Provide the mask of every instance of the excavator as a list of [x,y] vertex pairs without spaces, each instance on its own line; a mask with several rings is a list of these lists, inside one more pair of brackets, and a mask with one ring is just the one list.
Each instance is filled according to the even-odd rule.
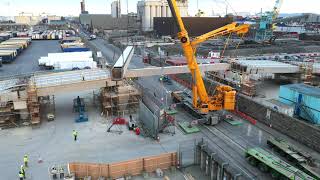
[[[218,85],[215,90],[215,93],[211,96],[209,96],[207,91],[195,56],[197,48],[199,44],[213,38],[223,36],[234,33],[240,36],[242,36],[249,31],[249,25],[245,24],[239,25],[234,22],[232,23],[212,31],[195,38],[191,40],[186,29],[178,8],[176,0],[167,0],[169,6],[178,28],[178,37],[181,43],[188,65],[190,71],[192,76],[192,103],[190,102],[195,110],[200,114],[205,115],[212,111],[225,110],[234,110],[235,108],[236,91],[232,87],[224,85]],[[173,92],[172,96],[175,101],[184,101],[183,92]]]

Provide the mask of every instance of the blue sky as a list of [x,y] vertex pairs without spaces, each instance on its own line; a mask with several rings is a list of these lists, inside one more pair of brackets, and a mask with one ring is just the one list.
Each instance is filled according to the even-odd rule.
[[[80,0],[0,0],[0,16],[7,15],[11,16],[16,15],[20,12],[31,12],[35,14],[38,14],[42,12],[48,12],[49,14],[66,15],[78,15],[80,11]],[[261,8],[264,10],[272,9],[275,0],[227,0],[231,6],[229,6],[228,11],[233,13],[234,12],[248,12],[255,13],[260,12]],[[285,0],[281,9],[281,13],[296,13],[305,12],[320,13],[320,0]],[[212,15],[212,12],[222,14],[225,12],[226,6],[225,0],[199,0],[199,8],[203,10],[208,14]],[[113,0],[86,0],[86,6],[87,10],[91,13],[110,13],[110,4]],[[126,0],[122,0],[122,12],[126,14],[127,8],[127,1],[129,2],[129,12],[136,12],[136,4],[138,0]],[[197,5],[196,0],[189,0],[189,13],[193,15],[196,11]]]

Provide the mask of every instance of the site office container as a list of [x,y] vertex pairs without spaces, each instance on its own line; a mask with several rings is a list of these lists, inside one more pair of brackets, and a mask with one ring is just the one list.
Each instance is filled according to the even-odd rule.
[[315,87],[303,84],[292,84],[290,85],[285,85],[280,87],[280,89],[279,98],[281,102],[291,105],[296,106],[298,102],[299,96],[301,93],[302,97],[302,106],[306,109],[300,111],[300,116],[305,119],[311,122],[318,124],[320,124],[320,89]]

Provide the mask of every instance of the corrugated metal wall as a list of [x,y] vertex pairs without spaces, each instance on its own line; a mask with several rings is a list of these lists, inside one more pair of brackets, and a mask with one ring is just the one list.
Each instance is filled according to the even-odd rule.
[[[90,26],[92,22],[93,27],[96,28],[108,30],[111,29],[126,30],[128,27],[128,16],[124,15],[120,18],[114,18],[110,15],[104,14],[81,14],[79,17],[80,22],[82,25],[86,25]],[[140,27],[139,26],[135,17],[129,17],[129,29],[137,29]]]
[[[228,24],[232,22],[234,20],[230,17],[226,18],[212,17],[185,17],[183,18],[182,18],[185,24],[185,26],[190,36],[198,36],[218,28]],[[166,36],[168,35],[173,36],[177,34],[178,30],[173,18],[171,17],[155,17],[154,20],[154,30],[158,36]]]

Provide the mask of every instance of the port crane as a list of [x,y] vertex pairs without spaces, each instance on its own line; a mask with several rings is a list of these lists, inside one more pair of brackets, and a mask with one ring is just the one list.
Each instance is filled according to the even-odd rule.
[[274,22],[277,18],[279,16],[281,5],[282,7],[283,1],[284,0],[276,0],[275,4],[272,11],[264,12],[266,13],[261,13],[261,15],[259,23],[258,28],[256,31],[255,40],[258,42],[264,42],[269,41],[267,42],[272,43],[275,41],[276,37],[276,36],[273,35],[273,30],[275,29],[275,25]]
[[245,24],[239,25],[236,23],[232,23],[217,29],[195,38],[196,39],[191,40],[186,29],[183,21],[181,17],[179,8],[178,8],[176,0],[167,0],[172,13],[172,15],[176,22],[178,27],[178,37],[182,45],[183,50],[192,76],[192,95],[193,93],[192,102],[193,108],[197,110],[200,114],[206,114],[212,111],[225,109],[226,110],[234,110],[235,106],[235,99],[236,91],[232,87],[228,86],[221,85],[216,87],[215,92],[213,96],[209,96],[206,90],[202,76],[195,55],[197,48],[199,44],[213,38],[229,34],[234,33],[241,36],[245,34],[249,31],[249,25]]

